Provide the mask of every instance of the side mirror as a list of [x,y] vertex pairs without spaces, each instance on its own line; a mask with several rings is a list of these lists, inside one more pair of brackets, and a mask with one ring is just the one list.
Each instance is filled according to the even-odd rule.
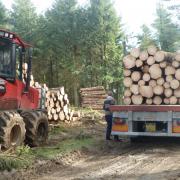
[[28,66],[27,75],[27,79],[26,83],[25,92],[28,92],[29,91],[30,83],[30,78],[32,67],[32,56],[33,50],[34,49],[30,48],[28,50]]

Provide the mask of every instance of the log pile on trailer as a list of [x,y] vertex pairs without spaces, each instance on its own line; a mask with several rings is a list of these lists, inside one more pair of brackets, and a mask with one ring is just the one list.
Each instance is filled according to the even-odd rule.
[[80,89],[81,99],[81,106],[85,108],[92,108],[94,110],[102,110],[104,101],[107,96],[106,92],[103,86],[98,86],[96,87],[82,88]]
[[124,104],[128,105],[132,104],[139,105],[143,104],[152,105],[152,104],[157,105],[163,104],[168,105],[175,105],[180,103],[180,53],[172,53],[166,52],[159,50],[154,46],[149,46],[147,50],[142,51],[138,48],[132,49],[129,55],[125,56],[123,60],[124,68],[124,88],[125,86],[124,95]]

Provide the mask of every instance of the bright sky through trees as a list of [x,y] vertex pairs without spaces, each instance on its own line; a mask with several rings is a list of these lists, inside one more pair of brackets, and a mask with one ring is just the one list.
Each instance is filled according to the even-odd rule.
[[[156,8],[156,3],[160,0],[114,0],[114,4],[117,12],[122,18],[122,21],[125,25],[126,23],[126,28],[127,28],[129,32],[134,32],[139,31],[140,27],[142,24],[146,24],[148,25],[152,23],[154,19],[155,10]],[[38,12],[40,13],[51,7],[52,3],[55,0],[32,0],[32,1],[36,7]],[[13,0],[2,0],[5,5],[9,10],[13,1]],[[87,0],[78,0],[80,4],[85,4]]]
[[[118,15],[120,15],[122,17],[122,21],[126,28],[125,28],[128,32],[129,33],[134,32],[132,33],[137,33],[140,31],[140,27],[144,24],[148,25],[152,24],[153,21],[155,17],[156,7],[157,3],[161,1],[159,0],[114,0],[114,5]],[[54,0],[31,0],[34,4],[37,9],[38,13],[41,13],[45,11],[46,9],[51,8],[51,6]],[[10,9],[12,4],[13,0],[2,0],[2,1],[7,8]],[[89,0],[78,0],[79,4],[83,5]],[[167,3],[173,4],[177,4],[178,1],[180,1],[180,0],[171,0],[172,1],[166,3],[169,4]]]

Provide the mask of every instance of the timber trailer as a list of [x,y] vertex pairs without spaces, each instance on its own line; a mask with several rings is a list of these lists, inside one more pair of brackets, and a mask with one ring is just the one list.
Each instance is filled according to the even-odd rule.
[[180,137],[180,105],[115,105],[110,107],[110,108],[113,113],[112,135],[125,136],[129,136],[132,141],[136,141],[136,137],[149,136],[170,137]]
[[[6,149],[12,146],[17,146],[23,144],[24,142],[31,146],[37,146],[41,145],[45,143],[48,137],[48,121],[47,117],[45,113],[43,102],[45,101],[45,95],[43,89],[37,89],[30,87],[31,64],[32,58],[32,46],[22,41],[20,37],[14,33],[4,30],[0,29],[0,145]],[[24,83],[23,81],[22,73],[23,69],[23,63],[28,63],[27,76]]]

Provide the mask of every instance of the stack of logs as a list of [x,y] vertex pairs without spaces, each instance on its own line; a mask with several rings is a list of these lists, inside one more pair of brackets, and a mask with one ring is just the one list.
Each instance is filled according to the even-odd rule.
[[[30,86],[37,89],[41,92],[41,89],[43,89],[45,94],[46,94],[45,107],[44,107],[47,111],[48,117],[48,121],[49,119],[50,123],[58,123],[59,121],[63,121],[67,123],[71,122],[69,121],[74,121],[79,119],[81,115],[80,114],[79,112],[75,112],[70,109],[69,101],[68,96],[65,92],[64,87],[50,89],[44,84],[42,85],[37,82],[34,81],[33,75],[31,75],[30,80]],[[23,63],[23,70],[22,72],[23,82],[26,82],[28,65],[26,64],[28,63]]]
[[46,93],[46,101],[45,106],[47,110],[48,116],[49,121],[52,123],[57,123],[60,121],[64,121],[67,123],[69,123],[71,121],[75,121],[79,117],[79,113],[74,113],[74,111],[70,109],[70,106],[68,96],[65,92],[64,87],[59,87],[61,88],[55,88],[49,89]]
[[137,105],[144,104],[150,105],[153,104],[157,105],[164,104],[168,105],[170,104],[174,105],[180,103],[180,53],[170,53],[158,50],[155,46],[149,46],[147,50],[142,51],[138,48],[132,49],[129,55],[125,56],[123,60],[124,68],[124,84],[125,88],[124,95],[124,103],[127,105],[133,104]]
[[94,110],[102,110],[103,106],[104,99],[107,97],[106,91],[105,91],[103,86],[96,86],[98,87],[82,88],[80,89],[81,99],[81,106],[85,108],[92,108]]

